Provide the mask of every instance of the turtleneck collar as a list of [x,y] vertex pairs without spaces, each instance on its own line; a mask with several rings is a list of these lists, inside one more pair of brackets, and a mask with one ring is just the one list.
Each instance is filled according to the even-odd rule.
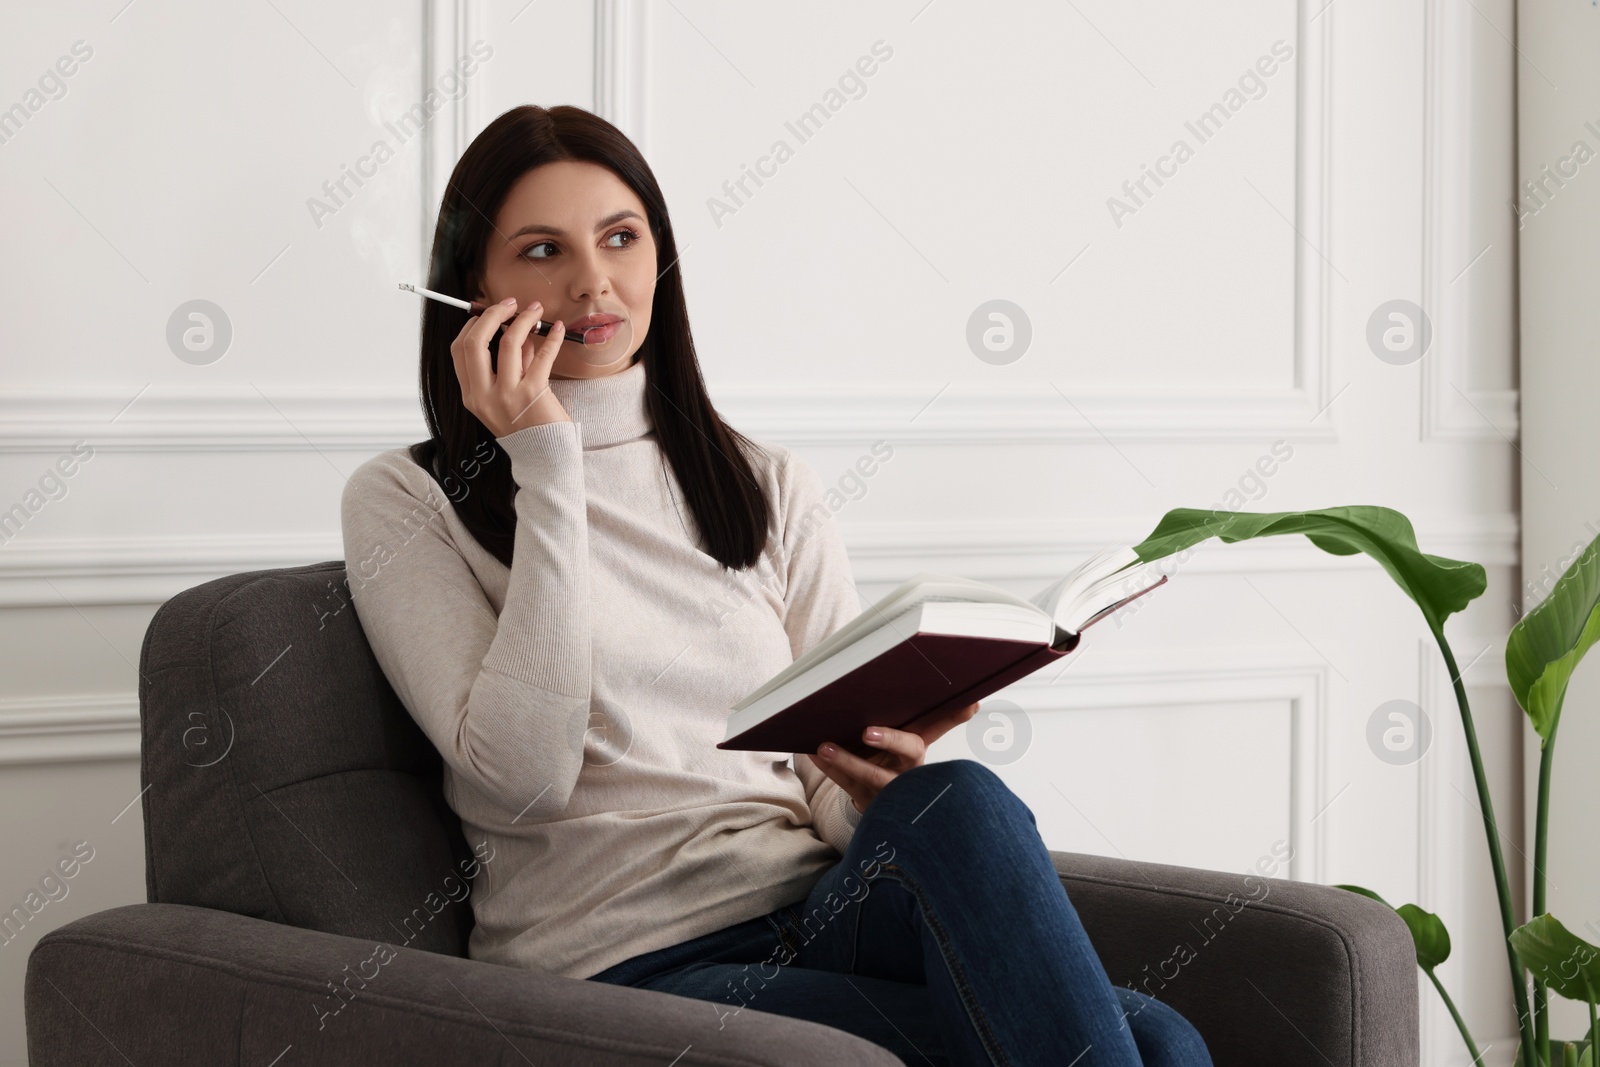
[[579,424],[584,449],[613,445],[637,439],[653,429],[646,402],[646,373],[642,357],[626,369],[599,378],[550,378],[549,388],[575,423]]

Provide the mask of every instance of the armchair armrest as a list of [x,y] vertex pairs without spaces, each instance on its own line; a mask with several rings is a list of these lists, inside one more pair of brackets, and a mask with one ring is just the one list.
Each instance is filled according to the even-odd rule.
[[1419,1063],[1418,976],[1411,934],[1397,914],[1375,901],[1332,886],[1053,851],[1054,865],[1113,983],[1144,991],[1178,1010],[1202,1032],[1217,1067],[1274,1063],[1326,1064],[1330,1067],[1414,1067]]
[[29,957],[24,994],[29,1060],[33,1067],[124,1062],[178,1064],[293,1064],[567,1064],[591,1067],[719,1065],[723,1067],[800,1067],[815,1064],[897,1067],[901,1061],[885,1049],[830,1027],[753,1010],[724,1021],[721,1006],[685,997],[513,968],[288,926],[213,909],[164,904],[139,904],[110,909],[74,921],[42,938]]

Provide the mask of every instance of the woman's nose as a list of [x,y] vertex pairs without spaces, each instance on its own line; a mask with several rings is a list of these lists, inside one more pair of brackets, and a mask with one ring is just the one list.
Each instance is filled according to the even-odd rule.
[[608,276],[597,256],[591,255],[581,261],[571,280],[571,292],[573,300],[593,299],[600,296],[609,294],[610,289]]

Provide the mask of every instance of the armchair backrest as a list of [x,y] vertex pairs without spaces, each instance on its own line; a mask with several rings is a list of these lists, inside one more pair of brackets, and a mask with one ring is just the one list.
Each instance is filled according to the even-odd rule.
[[387,683],[349,600],[343,560],[232,575],[188,589],[160,606],[146,632],[140,659],[141,767],[148,900],[190,904],[396,945],[464,956],[472,923],[469,875],[476,869],[458,820],[442,798],[440,758]]

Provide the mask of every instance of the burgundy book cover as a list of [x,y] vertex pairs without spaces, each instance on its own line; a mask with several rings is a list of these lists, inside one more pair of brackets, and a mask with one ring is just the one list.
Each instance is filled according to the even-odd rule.
[[718,749],[812,753],[826,740],[863,757],[879,751],[861,741],[861,733],[869,724],[901,728],[977,701],[1055,661],[1077,646],[1081,635],[1072,634],[1057,648],[1033,642],[918,633],[880,656],[744,732],[717,744]]

